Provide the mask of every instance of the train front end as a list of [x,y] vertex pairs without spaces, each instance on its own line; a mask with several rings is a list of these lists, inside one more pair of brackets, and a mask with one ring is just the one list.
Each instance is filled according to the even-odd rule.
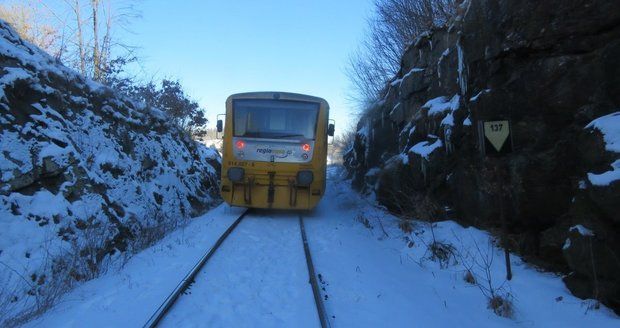
[[314,208],[319,202],[325,191],[327,144],[328,133],[333,135],[333,127],[328,127],[329,106],[326,101],[320,98],[304,95],[276,92],[241,93],[229,97],[226,103],[226,116],[224,132],[222,172],[220,190],[223,198],[229,205],[256,208],[291,209],[308,210]]

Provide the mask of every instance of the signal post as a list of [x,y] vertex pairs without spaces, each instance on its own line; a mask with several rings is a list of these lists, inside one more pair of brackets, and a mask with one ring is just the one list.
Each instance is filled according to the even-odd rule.
[[[507,239],[508,233],[508,223],[505,214],[504,204],[505,188],[505,180],[507,176],[507,169],[503,169],[501,158],[513,152],[513,146],[510,120],[494,120],[492,121],[481,121],[478,123],[479,139],[479,145],[484,159],[492,168],[492,177],[489,178],[496,181],[486,181],[490,183],[489,192],[498,192],[498,205],[500,213],[500,219],[502,227],[502,231],[501,242],[504,249],[506,269],[506,279],[511,281],[512,277],[509,248]],[[494,186],[493,182],[497,183]]]

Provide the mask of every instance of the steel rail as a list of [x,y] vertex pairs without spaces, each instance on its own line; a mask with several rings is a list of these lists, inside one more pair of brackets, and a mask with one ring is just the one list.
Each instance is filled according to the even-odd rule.
[[155,313],[148,320],[143,327],[153,328],[156,327],[169,311],[182,293],[193,283],[195,278],[197,275],[223,242],[237,226],[241,221],[250,211],[250,209],[248,209],[240,215],[227,229],[210,249],[194,266],[177,286],[174,290],[159,307]]
[[320,321],[321,327],[326,328],[331,327],[329,322],[327,313],[324,306],[322,297],[318,283],[316,277],[317,277],[311,256],[306,234],[303,219],[303,217],[300,213],[299,218],[300,227],[303,243],[306,260],[309,276],[309,283],[311,284],[315,302]]

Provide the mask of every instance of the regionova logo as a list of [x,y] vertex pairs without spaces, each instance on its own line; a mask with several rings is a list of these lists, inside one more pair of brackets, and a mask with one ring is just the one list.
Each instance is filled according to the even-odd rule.
[[270,154],[275,156],[279,158],[284,158],[292,154],[291,150],[278,149],[264,148],[258,148],[257,147],[256,152],[262,154]]

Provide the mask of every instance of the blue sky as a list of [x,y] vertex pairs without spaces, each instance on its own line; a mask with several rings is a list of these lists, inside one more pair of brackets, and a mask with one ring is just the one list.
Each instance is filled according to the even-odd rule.
[[143,17],[130,24],[131,33],[121,36],[127,44],[137,45],[146,72],[160,78],[166,77],[179,78],[191,96],[205,108],[213,126],[215,114],[224,113],[224,102],[229,95],[237,92],[278,90],[309,94],[325,98],[332,108],[331,116],[336,119],[339,130],[355,122],[352,105],[346,98],[349,82],[344,71],[349,54],[354,51],[363,38],[367,18],[372,10],[372,0],[315,0],[311,1],[291,0],[178,1],[153,0],[137,3]]

